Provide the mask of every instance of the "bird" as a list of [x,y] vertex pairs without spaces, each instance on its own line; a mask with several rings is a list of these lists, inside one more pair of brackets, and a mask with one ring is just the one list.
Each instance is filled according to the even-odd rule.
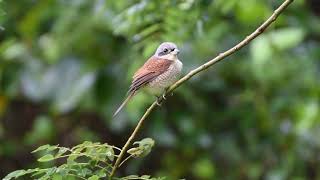
[[[172,42],[162,42],[158,47],[153,55],[145,62],[143,66],[136,71],[133,76],[131,84],[127,93],[127,97],[126,98],[112,116],[115,117],[134,95],[142,89],[145,89],[149,94],[154,95],[159,99],[164,92],[166,92],[167,88],[173,84],[179,77],[181,73],[183,67],[183,63],[178,59],[179,50],[176,44]],[[159,105],[158,100],[157,103]]]

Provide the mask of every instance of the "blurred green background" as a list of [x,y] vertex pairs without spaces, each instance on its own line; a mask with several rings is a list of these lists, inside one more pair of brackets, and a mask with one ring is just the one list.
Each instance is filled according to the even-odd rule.
[[[121,147],[125,142],[143,113],[155,98],[141,92],[114,120],[111,115],[123,99],[130,84],[132,74],[154,52],[156,47],[163,41],[174,41],[181,50],[180,57],[184,64],[184,74],[234,45],[252,32],[281,4],[281,0],[163,0],[159,1],[139,0],[7,0],[0,3],[0,20],[1,24],[0,41],[0,179],[13,170],[41,166],[30,152],[37,147],[44,144],[58,144],[69,147],[87,140],[105,142]],[[150,155],[142,159],[132,160],[119,169],[119,174],[151,174],[157,176],[165,176],[169,179],[265,179],[270,180],[301,179],[320,179],[320,100],[320,2],[316,0],[296,0],[289,7],[267,31],[243,49],[205,72],[194,77],[178,89],[162,106],[152,113],[146,122],[137,140],[146,137],[155,139],[156,145]]]

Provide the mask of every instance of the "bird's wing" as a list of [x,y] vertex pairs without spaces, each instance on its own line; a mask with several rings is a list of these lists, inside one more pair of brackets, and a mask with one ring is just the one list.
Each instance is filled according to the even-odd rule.
[[135,94],[137,90],[138,90],[142,87],[150,82],[163,73],[169,68],[172,63],[172,61],[155,57],[151,57],[138,71],[134,74],[132,83],[129,89],[127,98],[124,101],[116,111],[113,116],[114,118],[120,111],[129,101]]
[[173,61],[158,58],[153,56],[134,74],[133,79],[133,80],[129,89],[128,93],[130,93],[130,94],[135,92],[142,87],[153,80],[157,77],[163,73],[169,68]]

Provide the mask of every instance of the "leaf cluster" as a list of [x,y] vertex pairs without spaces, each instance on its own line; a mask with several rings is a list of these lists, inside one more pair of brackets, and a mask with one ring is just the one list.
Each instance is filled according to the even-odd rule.
[[[64,147],[57,145],[48,145],[50,144],[43,145],[32,151],[32,153],[43,154],[38,159],[39,162],[58,162],[61,158],[64,162],[60,165],[47,168],[38,168],[22,170],[17,170],[12,172],[5,177],[4,180],[16,179],[23,176],[27,176],[34,179],[45,180],[56,178],[86,179],[91,180],[105,179],[109,176],[111,171],[114,160],[118,155],[115,152],[121,151],[121,149],[111,145],[103,143],[86,141],[71,148]],[[134,143],[139,145],[134,148],[135,152],[128,153],[136,157],[143,157],[150,153],[151,149],[155,142],[150,138],[146,138],[142,140]],[[129,175],[131,176],[119,177],[113,177],[113,179],[124,180],[137,179],[150,180],[163,179],[161,178],[152,178],[148,175],[144,175],[140,176],[136,175]]]

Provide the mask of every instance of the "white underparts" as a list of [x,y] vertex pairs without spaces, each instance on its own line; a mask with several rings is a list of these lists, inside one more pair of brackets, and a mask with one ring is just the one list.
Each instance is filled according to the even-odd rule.
[[183,65],[181,61],[177,59],[177,56],[175,56],[175,60],[172,61],[174,61],[170,66],[167,71],[166,71],[160,75],[152,81],[151,82],[147,84],[146,89],[149,93],[156,95],[161,95],[165,90],[165,89],[171,85],[178,79],[182,69]]

